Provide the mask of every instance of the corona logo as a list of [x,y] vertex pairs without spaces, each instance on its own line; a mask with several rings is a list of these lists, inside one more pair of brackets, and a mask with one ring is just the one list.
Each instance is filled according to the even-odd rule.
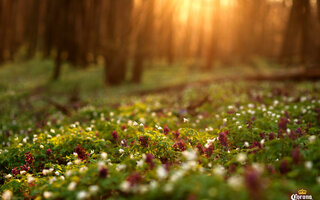
[[303,189],[299,189],[301,190],[298,190],[298,194],[292,194],[291,196],[291,200],[311,200],[313,199],[312,195],[307,195],[307,190]]
[[306,195],[307,194],[307,190],[303,189],[300,189],[298,192],[299,195]]

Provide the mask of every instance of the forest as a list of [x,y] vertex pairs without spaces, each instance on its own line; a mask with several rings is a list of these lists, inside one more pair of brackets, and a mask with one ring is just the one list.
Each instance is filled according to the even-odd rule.
[[318,199],[320,193],[320,0],[0,0],[0,200],[30,199],[186,199],[190,200],[221,199],[293,199]]

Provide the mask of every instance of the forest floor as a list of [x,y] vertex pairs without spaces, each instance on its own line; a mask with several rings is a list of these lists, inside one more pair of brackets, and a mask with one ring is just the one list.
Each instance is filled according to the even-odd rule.
[[203,72],[192,68],[186,69],[185,63],[169,66],[160,63],[146,70],[143,83],[139,85],[126,84],[115,87],[105,87],[103,83],[102,68],[93,66],[86,69],[77,70],[65,65],[60,80],[54,83],[49,81],[52,70],[52,62],[47,60],[33,60],[26,63],[11,63],[0,68],[0,191],[3,199],[12,195],[18,198],[75,199],[97,199],[101,198],[120,199],[130,198],[136,199],[288,199],[293,194],[298,194],[298,190],[303,189],[316,200],[320,193],[320,81],[261,81],[231,80],[235,77],[248,77],[258,74],[271,75],[285,71],[277,65],[258,60],[249,65],[233,66],[229,68],[218,67],[211,72]]

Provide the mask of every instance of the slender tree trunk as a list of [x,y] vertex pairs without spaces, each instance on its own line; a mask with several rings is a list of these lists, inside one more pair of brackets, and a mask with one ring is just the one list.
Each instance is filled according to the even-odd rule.
[[106,60],[105,71],[105,80],[106,84],[115,85],[119,85],[124,81],[126,74],[128,54],[129,54],[129,45],[131,29],[131,17],[133,9],[133,0],[119,0],[115,1],[113,0],[109,0],[109,7],[107,23],[108,28],[107,39],[107,45],[105,55]]
[[[293,2],[288,21],[287,26],[284,37],[281,56],[281,60],[284,61],[289,60],[287,61],[292,62],[292,58],[296,55],[295,51],[297,50],[297,55],[299,56],[300,62],[304,63],[307,59],[310,52],[310,0],[293,0]],[[300,44],[300,47],[297,45]]]
[[220,27],[220,0],[215,0],[214,3],[214,9],[212,19],[212,28],[213,30],[210,39],[209,48],[207,53],[206,60],[204,68],[204,70],[210,70],[212,67],[214,61],[217,57],[218,47],[219,31]]
[[153,39],[154,19],[154,0],[144,0],[141,6],[141,12],[143,13],[142,17],[140,14],[140,19],[138,19],[140,26],[139,28],[138,26],[138,31],[136,41],[136,48],[134,52],[134,60],[132,77],[131,81],[134,83],[140,83],[142,78],[143,69],[145,61],[148,57],[150,58],[152,54]]

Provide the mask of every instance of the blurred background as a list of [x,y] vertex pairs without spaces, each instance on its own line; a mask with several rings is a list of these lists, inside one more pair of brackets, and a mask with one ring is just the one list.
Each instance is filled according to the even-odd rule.
[[[139,83],[144,80],[143,72],[155,70],[161,71],[161,67],[172,67],[178,64],[185,70],[196,70],[203,74],[213,74],[222,68],[227,69],[231,66],[240,65],[267,67],[273,66],[277,68],[286,67],[285,71],[293,71],[302,76],[319,75],[318,70],[320,66],[320,0],[0,0],[0,62],[2,66],[12,63],[23,63],[29,60],[38,60],[32,64],[32,68],[43,68],[47,65],[51,65],[49,79],[53,81],[60,79],[67,64],[68,68],[79,70],[97,67],[104,83],[108,85],[118,85],[124,83]],[[13,72],[9,69],[4,74]],[[30,64],[22,64],[27,68]],[[178,72],[173,72],[175,77]]]

